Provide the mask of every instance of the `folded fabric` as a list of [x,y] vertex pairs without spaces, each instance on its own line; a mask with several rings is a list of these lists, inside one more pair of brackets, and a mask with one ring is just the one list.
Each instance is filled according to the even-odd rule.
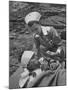
[[20,78],[19,82],[19,86],[20,88],[24,87],[24,86],[28,80],[29,78],[29,76],[28,76],[24,78]]
[[[19,81],[19,86],[20,88],[24,87],[27,82],[27,81],[32,82],[35,78],[33,75],[33,74],[29,76],[28,72],[23,72],[21,75],[21,77]],[[40,68],[35,70],[32,72],[36,74],[36,76],[39,76],[42,72],[42,70]]]
[[62,86],[66,85],[66,73],[65,69],[61,69],[61,65],[54,71],[50,71],[52,70],[45,71],[43,72],[37,76],[35,77],[37,78],[33,78],[35,79],[29,82],[28,83],[26,87],[40,87],[53,86]]

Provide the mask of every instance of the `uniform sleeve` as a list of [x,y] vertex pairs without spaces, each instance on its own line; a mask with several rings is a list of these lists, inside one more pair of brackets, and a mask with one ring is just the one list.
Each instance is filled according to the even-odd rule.
[[57,84],[58,86],[62,86],[66,85],[66,70],[64,69],[60,69],[59,74],[58,72]]
[[53,42],[56,46],[57,45],[61,42],[61,39],[56,29],[52,27],[51,28],[51,32],[53,36],[52,40],[53,38]]

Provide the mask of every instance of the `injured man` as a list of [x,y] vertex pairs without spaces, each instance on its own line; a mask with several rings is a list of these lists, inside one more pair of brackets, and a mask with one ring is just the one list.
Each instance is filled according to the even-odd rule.
[[[56,61],[52,59],[48,59],[48,61],[46,58],[42,57],[39,58],[39,60],[33,51],[25,51],[21,59],[21,63],[23,67],[24,65],[23,69],[24,67],[24,72],[21,73],[19,81],[19,87],[22,88],[27,87],[25,88],[30,87],[38,87],[53,86],[61,86],[66,85],[66,71],[64,67],[63,68],[61,64],[57,59]],[[29,53],[29,60],[27,60],[27,56]],[[24,57],[24,56],[26,52],[26,57]],[[24,61],[25,60],[27,61]]]

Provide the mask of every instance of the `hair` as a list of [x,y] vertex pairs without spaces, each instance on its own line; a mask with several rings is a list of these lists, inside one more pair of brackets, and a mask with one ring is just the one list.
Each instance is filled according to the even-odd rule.
[[32,21],[28,23],[28,27],[29,25],[31,28],[34,23],[39,24],[41,24],[37,21]]

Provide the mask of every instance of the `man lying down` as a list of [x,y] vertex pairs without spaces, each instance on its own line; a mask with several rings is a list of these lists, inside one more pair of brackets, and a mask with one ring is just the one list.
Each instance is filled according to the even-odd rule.
[[[66,85],[66,71],[64,67],[62,65],[57,59],[56,61],[53,59],[47,59],[42,57],[38,59],[34,52],[32,51],[25,51],[24,53],[27,53],[26,55],[28,55],[29,52],[30,53],[29,57],[30,57],[28,62],[26,57],[25,58],[24,55],[24,54],[23,55],[21,61],[21,63],[24,69],[24,72],[21,73],[21,76],[19,80],[19,87],[22,88],[27,87],[25,88],[30,87],[38,87],[53,86],[62,86]],[[22,61],[24,60],[24,58],[26,59],[26,61]]]

